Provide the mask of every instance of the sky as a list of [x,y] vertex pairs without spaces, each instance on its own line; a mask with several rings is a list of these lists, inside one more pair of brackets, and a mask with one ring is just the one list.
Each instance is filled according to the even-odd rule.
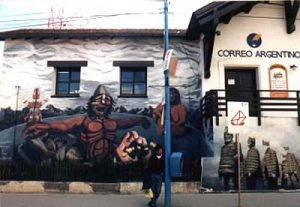
[[[28,28],[104,28],[108,29],[115,28],[157,28],[161,29],[164,28],[164,17],[163,12],[164,0],[86,0],[82,1],[74,0],[47,0],[0,0],[0,31],[14,30]],[[187,29],[192,13],[210,2],[209,0],[169,0],[169,28],[174,29]],[[48,27],[48,23],[49,17],[51,21]]]

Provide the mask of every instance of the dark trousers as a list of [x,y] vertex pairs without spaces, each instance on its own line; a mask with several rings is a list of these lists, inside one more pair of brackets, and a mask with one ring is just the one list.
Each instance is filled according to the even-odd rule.
[[151,182],[151,176],[148,170],[146,168],[143,173],[143,179],[142,177],[143,184],[142,188],[143,190],[148,189],[150,189],[152,187]]
[[293,173],[289,173],[287,177],[283,179],[283,187],[286,189],[297,189],[298,187],[298,180],[297,175]]
[[247,176],[246,179],[246,181],[247,189],[251,190],[255,190],[256,188],[257,176],[253,174],[251,176]]
[[268,177],[267,179],[268,189],[274,190],[278,189],[277,177],[273,178],[274,177]]
[[151,204],[152,206],[156,206],[156,203],[161,191],[162,181],[162,175],[160,174],[151,174],[151,189],[153,193],[153,198],[151,200]]
[[226,191],[230,190],[234,190],[235,188],[235,179],[234,174],[226,173],[223,174],[224,190]]

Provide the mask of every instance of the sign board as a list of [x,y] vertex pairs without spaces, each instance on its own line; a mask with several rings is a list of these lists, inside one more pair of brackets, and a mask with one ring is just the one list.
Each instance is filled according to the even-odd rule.
[[178,61],[174,56],[173,58],[173,54],[174,50],[173,49],[169,49],[166,53],[164,61],[164,72],[165,70],[169,70],[169,72],[171,77],[175,77],[176,69]]
[[270,86],[270,90],[272,91],[270,94],[271,97],[280,97],[280,98],[284,97],[284,98],[288,97],[288,92],[286,91],[279,91],[282,90],[288,90],[288,83],[287,70],[283,65],[277,64],[273,64],[269,69]]
[[249,118],[249,103],[247,102],[239,102],[229,101],[227,102],[228,118],[228,132],[231,133],[238,133],[247,128],[248,128]]
[[166,53],[164,59],[164,70],[168,70],[171,62],[172,55],[174,50],[173,49],[169,49]]

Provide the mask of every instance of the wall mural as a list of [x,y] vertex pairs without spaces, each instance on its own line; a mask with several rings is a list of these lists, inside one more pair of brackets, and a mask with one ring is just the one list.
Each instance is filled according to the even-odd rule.
[[[145,138],[139,137],[138,133],[134,131],[126,132],[122,137],[121,147],[120,145],[116,151],[116,143],[114,143],[116,136],[116,130],[123,128],[129,128],[136,125],[141,125],[145,128],[149,127],[150,123],[145,117],[139,117],[119,119],[112,119],[109,117],[113,109],[115,102],[103,85],[99,85],[96,89],[93,95],[88,102],[87,115],[73,117],[59,121],[45,122],[41,122],[41,116],[38,108],[30,108],[29,115],[33,114],[40,118],[35,121],[27,122],[26,126],[23,132],[25,141],[33,145],[48,157],[54,156],[58,158],[60,154],[72,159],[82,159],[87,161],[101,157],[110,159],[115,156],[124,162],[134,161],[138,161],[136,156],[133,160],[126,151],[133,144],[139,143],[143,148],[138,148],[133,150],[145,150],[145,147],[148,147]],[[56,137],[65,134],[73,130],[78,143],[68,148],[53,137]],[[24,152],[22,144],[17,148],[22,158],[30,163],[32,160]],[[63,159],[66,157],[59,157]]]
[[[175,88],[171,87],[170,90],[170,104],[171,108],[170,109],[171,129],[171,136],[181,137],[185,135],[186,133],[185,120],[186,122],[186,115],[187,113],[185,108],[181,102],[180,94],[178,90]],[[154,110],[153,113],[153,117],[156,122],[157,128],[157,132],[159,135],[163,135],[164,131],[164,104],[160,103]]]
[[[17,163],[36,164],[43,164],[64,160],[75,160],[92,165],[96,162],[106,160],[112,163],[124,165],[135,163],[145,163],[150,157],[153,150],[157,143],[163,144],[163,135],[164,103],[159,103],[150,113],[143,115],[114,112],[116,103],[105,85],[100,84],[95,90],[93,94],[88,101],[86,110],[83,106],[80,110],[75,110],[69,115],[59,115],[63,112],[53,106],[49,106],[44,109],[40,109],[49,99],[43,98],[38,87],[33,90],[32,96],[22,102],[27,105],[21,112],[17,111],[20,124],[4,129],[0,132],[2,139],[2,143],[10,142],[5,148],[2,144],[2,149],[6,151],[6,155],[2,154],[2,161],[13,158],[13,161]],[[171,113],[172,151],[180,151],[185,153],[185,160],[184,171],[189,178],[200,179],[201,163],[201,134],[199,130],[188,124],[187,113],[186,107],[182,104],[179,90],[173,87],[170,87]],[[11,116],[15,119],[16,115],[11,109],[4,109],[5,117],[1,123],[7,122],[6,117]],[[56,116],[45,118],[49,112],[54,113],[56,112]],[[12,139],[16,139],[14,148],[12,145]]]
[[[75,162],[85,166],[99,166],[98,171],[109,171],[108,182],[118,170],[118,166],[144,166],[151,155],[156,145],[164,143],[164,104],[161,100],[163,96],[163,64],[161,56],[163,49],[161,40],[156,39],[105,38],[100,40],[38,40],[19,40],[6,42],[4,63],[4,69],[6,77],[2,79],[2,85],[12,90],[6,90],[0,89],[1,106],[0,121],[0,134],[1,162],[12,162],[18,164],[37,165],[44,166],[62,161]],[[178,61],[176,76],[172,81],[173,86],[170,90],[171,106],[171,128],[172,140],[171,147],[173,152],[177,151],[184,152],[183,180],[199,180],[201,173],[201,156],[213,156],[213,141],[211,120],[203,120],[199,113],[201,93],[201,81],[199,69],[200,51],[197,44],[180,40],[171,40],[171,46],[176,50]],[[155,67],[148,69],[148,98],[139,99],[118,97],[120,84],[118,78],[119,68],[112,67],[112,60],[124,59],[128,60],[145,59],[145,56],[155,61]],[[53,68],[47,68],[45,62],[49,60],[88,59],[88,67],[82,70],[80,84],[80,98],[51,98]],[[143,167],[131,168],[130,176],[142,172]],[[21,85],[20,91],[16,97],[14,85]],[[17,73],[22,74],[23,78],[19,80]],[[19,107],[15,107],[16,99],[19,103]],[[36,85],[27,84],[29,80]],[[23,67],[22,71],[18,70]]]
[[[299,189],[300,179],[300,170],[299,159],[300,151],[296,148],[298,141],[296,138],[298,131],[295,118],[274,118],[264,118],[265,125],[257,126],[257,121],[251,122],[251,127],[240,134],[240,168],[241,190],[259,190],[261,189],[270,190],[287,189],[285,190]],[[211,158],[205,158],[203,165],[203,189],[211,189],[217,191],[236,191],[238,188],[238,152],[236,139],[234,134],[228,133],[228,129],[226,125],[225,126],[220,124],[220,126],[214,126],[215,138],[215,156]],[[284,135],[278,131],[274,131],[278,126],[282,127],[281,131],[284,132]],[[291,124],[288,127],[285,123],[291,123],[295,121],[295,125]],[[258,136],[253,136],[254,133]]]

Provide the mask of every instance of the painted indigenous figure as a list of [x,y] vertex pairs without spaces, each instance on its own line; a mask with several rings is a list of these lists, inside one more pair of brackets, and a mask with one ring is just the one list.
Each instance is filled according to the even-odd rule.
[[42,114],[40,110],[40,108],[49,100],[47,99],[41,99],[39,88],[35,88],[33,92],[32,97],[27,98],[23,103],[26,104],[29,109],[29,111],[26,117],[25,116],[25,120],[27,123],[36,122],[41,122],[42,120]]
[[[184,106],[181,102],[180,94],[178,90],[175,88],[171,87],[170,90],[170,102],[171,110],[170,108],[171,128],[171,132],[172,136],[184,136],[186,133],[186,129],[185,125],[186,119],[186,114],[187,116],[186,110]],[[157,125],[157,132],[160,136],[164,134],[164,104],[160,103],[154,110],[153,113],[153,117]]]
[[[219,174],[219,178],[223,178],[224,188],[224,190],[232,190],[236,189],[236,181],[238,169],[237,170],[238,157],[237,144],[233,140],[233,134],[229,133],[228,134],[228,129],[229,128],[225,127],[224,138],[225,145],[222,146],[221,151],[218,174]],[[242,157],[242,152],[241,154],[241,159]]]
[[264,166],[264,175],[269,189],[277,189],[278,187],[279,169],[279,165],[277,157],[276,151],[270,148],[270,144],[268,141],[264,141],[263,139],[263,145],[267,147],[266,151],[265,152],[263,160]]
[[255,190],[256,189],[256,185],[257,179],[261,174],[260,163],[260,157],[259,152],[255,146],[255,138],[249,137],[248,140],[248,145],[249,149],[245,160],[245,173],[246,179],[247,189],[251,190]]
[[[88,111],[86,115],[77,116],[60,121],[45,122],[37,123],[27,126],[23,132],[27,136],[47,133],[51,131],[65,134],[66,133],[73,132],[79,136],[79,148],[71,148],[66,154],[68,158],[68,152],[72,152],[72,154],[80,154],[84,160],[88,161],[95,158],[112,158],[115,152],[116,133],[118,129],[131,127],[137,125],[142,125],[145,129],[151,125],[148,119],[143,117],[139,117],[119,119],[114,119],[109,117],[113,109],[115,103],[105,86],[99,85],[90,99],[88,103]],[[128,138],[133,141],[139,139],[137,133],[130,133],[124,135],[123,141]],[[121,156],[118,152],[117,155]],[[127,160],[131,160],[128,157]]]
[[285,153],[283,156],[282,167],[282,179],[283,187],[287,189],[297,189],[298,187],[298,162],[294,154],[289,152],[289,147],[287,146],[284,147]]

